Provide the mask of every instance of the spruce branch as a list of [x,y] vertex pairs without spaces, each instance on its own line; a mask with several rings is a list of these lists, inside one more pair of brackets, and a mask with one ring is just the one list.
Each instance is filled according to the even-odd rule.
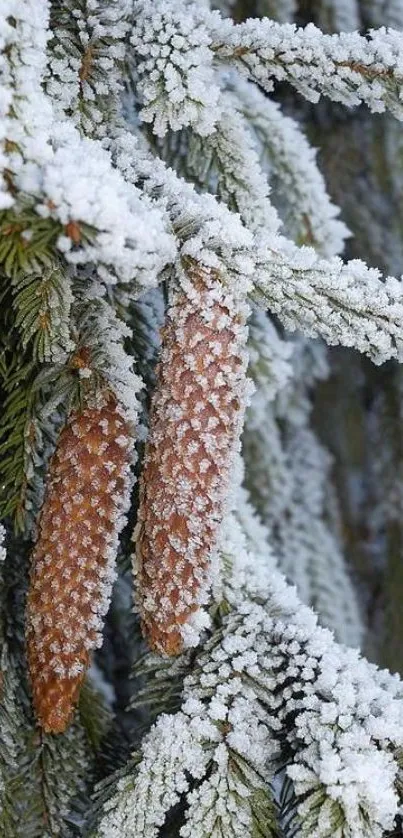
[[284,223],[286,234],[298,245],[313,246],[322,256],[331,257],[342,252],[346,238],[351,234],[339,217],[340,211],[329,198],[324,179],[317,162],[315,149],[311,147],[297,122],[284,114],[278,103],[273,101],[256,86],[240,78],[231,78],[228,85],[233,94],[233,106],[242,112],[256,137],[261,166],[268,179],[272,191],[271,195]]
[[15,276],[13,283],[13,306],[16,312],[15,325],[20,333],[24,351],[30,343],[33,360],[41,364],[52,361],[59,362],[64,359],[74,346],[70,334],[70,311],[73,298],[69,278],[58,264],[32,265],[31,271]]
[[222,108],[215,132],[203,138],[194,132],[190,132],[185,151],[184,169],[187,177],[208,191],[215,193],[219,200],[223,201],[232,212],[239,214],[246,227],[251,230],[265,229],[275,232],[278,228],[280,222],[269,197],[269,187],[264,173],[261,168],[252,134],[246,120],[237,108],[237,97],[229,91],[222,94]]
[[34,385],[37,369],[34,363],[20,358],[3,350],[0,360],[0,373],[3,398],[3,409],[0,427],[1,491],[0,508],[2,517],[14,516],[17,531],[24,529],[26,512],[32,502],[30,497],[38,451],[42,444],[42,436],[36,415],[37,400]]
[[327,260],[321,259],[312,248],[297,248],[283,239],[273,238],[272,243],[268,243],[255,279],[255,298],[262,300],[281,319],[285,327],[292,331],[299,329],[303,334],[323,337],[329,345],[340,344],[353,347],[367,354],[377,365],[392,357],[402,358],[401,338],[403,311],[402,282],[390,276],[383,280],[378,270],[369,268],[359,259],[344,263],[337,257]]
[[48,266],[51,258],[56,253],[56,243],[58,238],[63,232],[63,227],[49,218],[43,217],[36,212],[32,201],[28,198],[23,198],[17,207],[13,207],[0,213],[0,262],[3,273],[13,281],[17,281],[21,275],[32,270],[39,270]]
[[337,639],[351,646],[360,647],[363,636],[363,625],[355,591],[340,544],[326,519],[327,490],[331,482],[331,458],[319,441],[311,426],[312,407],[310,397],[313,379],[327,377],[326,348],[320,345],[315,348],[300,338],[282,344],[269,321],[261,312],[254,312],[250,327],[250,358],[249,373],[257,386],[247,413],[243,439],[243,454],[246,464],[245,482],[261,519],[268,531],[268,540],[275,551],[280,569],[296,585],[302,601],[315,609],[321,624],[333,630]]
[[34,210],[40,217],[53,221],[53,229],[59,231],[55,246],[72,265],[96,262],[105,279],[116,283],[116,274],[127,281],[137,277],[153,284],[157,276],[173,253],[173,241],[160,209],[143,202],[143,194],[132,184],[128,184],[112,165],[110,155],[100,142],[81,135],[72,122],[61,118],[55,102],[44,90],[42,84],[47,61],[46,46],[48,34],[48,8],[39,0],[29,0],[15,10],[12,27],[9,22],[6,9],[0,13],[0,23],[6,49],[4,53],[4,103],[10,108],[4,128],[5,134],[1,164],[7,176],[4,180],[2,209],[13,207],[18,216],[21,204],[30,199]]
[[98,690],[89,673],[83,684],[80,693],[78,708],[78,716],[81,725],[86,734],[87,739],[95,754],[99,752],[102,746],[102,742],[106,736],[112,724],[112,714],[99,690]]
[[272,90],[274,81],[289,81],[303,96],[316,103],[322,94],[349,107],[365,103],[374,112],[390,111],[399,119],[403,119],[403,108],[401,95],[403,42],[401,33],[383,28],[371,31],[367,37],[361,36],[357,33],[343,33],[336,35],[325,35],[311,23],[304,30],[292,24],[278,24],[268,19],[259,20],[249,20],[242,24],[234,25],[229,21],[217,26],[216,32],[212,32],[211,49],[216,57],[225,62],[234,62],[238,68],[268,91]]
[[[13,306],[13,293],[16,287],[12,284],[3,298],[3,327],[8,333],[0,355],[0,382],[2,398],[2,415],[0,421],[0,473],[2,481],[2,489],[0,495],[0,510],[3,517],[13,517],[17,531],[22,532],[31,530],[42,499],[44,466],[54,447],[56,435],[66,408],[76,401],[79,380],[71,364],[70,356],[58,364],[52,363],[40,365],[44,347],[49,346],[43,333],[38,330],[24,346],[23,339],[32,325],[29,321],[17,323]],[[35,293],[26,300],[19,301],[22,307],[25,303],[32,306],[34,317],[41,299]],[[36,281],[42,285],[43,268]]]
[[292,428],[285,418],[284,450],[291,488],[289,501],[275,525],[274,542],[281,569],[296,585],[302,601],[311,606],[319,616],[319,622],[332,630],[339,641],[359,649],[363,641],[364,628],[356,595],[341,548],[325,520],[325,490],[330,481],[330,458],[310,428]]
[[193,656],[190,650],[187,650],[175,658],[166,658],[149,651],[140,656],[133,667],[132,676],[135,682],[136,689],[129,703],[129,710],[143,710],[146,714],[146,728],[152,724],[161,712],[168,713],[176,712],[180,707],[182,698],[184,677],[191,671]]
[[125,39],[129,28],[130,3],[125,0],[119,0],[112,4],[106,0],[91,2],[87,0],[70,0],[66,3],[58,0],[52,3],[50,15],[51,38],[48,45],[50,74],[47,83],[47,90],[53,101],[57,102],[62,113],[67,113],[88,137],[101,138],[107,135],[109,127],[119,111],[119,98],[124,86],[123,75],[123,65],[126,49]]
[[[299,605],[297,599],[277,576],[271,576],[271,593],[262,605],[246,601],[224,619],[222,628],[201,651],[191,674],[185,679],[182,709],[172,716],[160,716],[152,730],[144,737],[141,750],[142,758],[133,775],[121,780],[110,798],[95,835],[104,837],[120,829],[128,835],[156,836],[168,812],[185,795],[185,824],[180,833],[206,837],[211,829],[210,810],[218,792],[224,795],[220,812],[229,825],[232,811],[246,833],[253,835],[251,821],[255,791],[253,779],[269,794],[273,765],[285,759],[289,776],[293,777],[300,825],[307,836],[313,823],[319,838],[328,838],[331,829],[342,827],[355,837],[381,838],[383,830],[391,826],[398,802],[394,787],[398,769],[393,754],[401,740],[402,699],[399,682],[359,658],[358,654],[336,646],[327,632],[317,628],[313,614]],[[229,760],[240,766],[244,785],[240,812],[230,800],[240,789],[229,782]],[[369,772],[362,773],[366,764],[372,766]],[[349,709],[345,717],[346,701]]]
[[280,24],[266,18],[262,20],[250,19],[244,23],[236,24],[203,6],[184,0],[164,1],[156,12],[149,0],[136,0],[134,10],[134,26],[130,41],[135,51],[137,90],[143,100],[142,119],[152,124],[155,134],[163,136],[169,126],[173,131],[189,126],[202,136],[213,133],[220,117],[222,102],[220,94],[221,82],[216,71],[218,65],[232,63],[244,74],[269,91],[273,89],[273,80],[290,82],[304,96],[316,103],[322,94],[351,107],[364,102],[376,113],[388,109],[398,118],[403,118],[403,109],[401,95],[403,42],[400,32],[382,29],[370,31],[368,38],[352,32],[326,36],[311,23],[304,30],[292,24]]
[[16,827],[15,818],[16,771],[18,764],[18,754],[19,750],[18,731],[25,721],[16,700],[18,681],[9,664],[7,646],[2,642],[2,653],[0,665],[0,720],[1,738],[0,761],[0,827],[4,836],[12,836]]

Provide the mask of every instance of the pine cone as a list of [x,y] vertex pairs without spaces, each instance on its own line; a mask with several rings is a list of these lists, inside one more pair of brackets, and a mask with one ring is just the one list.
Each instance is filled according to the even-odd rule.
[[39,722],[45,731],[55,733],[64,731],[72,715],[92,650],[101,644],[102,619],[108,609],[113,579],[118,536],[123,526],[129,498],[131,445],[128,426],[114,398],[110,396],[103,406],[73,412],[61,434],[50,466],[45,498],[39,521],[39,536],[33,555],[27,614],[27,647],[34,706]]
[[195,269],[183,279],[170,308],[163,336],[163,346],[156,391],[152,402],[150,438],[147,446],[140,490],[139,522],[135,533],[136,551],[137,596],[144,632],[153,648],[169,655],[180,653],[183,644],[184,627],[189,639],[194,615],[205,601],[211,578],[209,572],[228,493],[231,469],[239,443],[247,388],[246,369],[246,307],[209,272]]

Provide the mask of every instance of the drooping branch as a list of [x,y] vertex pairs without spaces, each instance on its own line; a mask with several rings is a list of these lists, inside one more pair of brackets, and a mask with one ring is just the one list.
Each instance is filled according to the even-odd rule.
[[355,32],[332,35],[324,34],[312,24],[303,29],[291,24],[278,24],[268,19],[258,20],[249,20],[237,26],[227,21],[225,28],[221,23],[213,35],[212,51],[220,60],[234,62],[239,69],[267,90],[272,90],[273,81],[287,81],[309,100],[315,102],[323,95],[350,107],[365,103],[374,112],[390,111],[399,119],[403,118],[402,78],[403,37],[400,32],[383,28],[370,32],[367,38]]
[[403,282],[390,276],[384,280],[378,270],[369,268],[359,260],[352,260],[346,263],[337,257],[327,260],[320,258],[312,248],[297,248],[281,237],[273,238],[265,251],[255,276],[256,297],[262,296],[269,309],[280,317],[286,328],[292,331],[297,329],[310,336],[322,336],[329,345],[339,344],[355,348],[368,355],[376,363],[382,363],[390,358],[402,358],[403,294]]

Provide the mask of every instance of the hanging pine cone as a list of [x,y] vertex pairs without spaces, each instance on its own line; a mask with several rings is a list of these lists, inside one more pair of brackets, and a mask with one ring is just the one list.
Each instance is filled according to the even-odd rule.
[[136,532],[136,552],[137,596],[144,632],[153,648],[169,655],[180,653],[186,632],[191,643],[192,624],[196,625],[195,614],[205,601],[210,582],[209,572],[228,493],[231,469],[239,443],[246,393],[246,307],[208,271],[194,268],[182,280],[171,305],[163,335],[163,346],[156,390],[152,403],[150,437],[146,450],[140,493],[139,521]]
[[55,733],[64,731],[71,717],[90,658],[90,652],[101,643],[102,619],[108,609],[113,579],[118,536],[124,523],[124,514],[127,510],[130,484],[130,461],[131,443],[127,423],[114,397],[110,396],[103,405],[73,412],[59,439],[55,453],[51,461],[45,497],[39,521],[39,536],[33,555],[27,614],[27,647],[34,706],[38,720],[45,731]]

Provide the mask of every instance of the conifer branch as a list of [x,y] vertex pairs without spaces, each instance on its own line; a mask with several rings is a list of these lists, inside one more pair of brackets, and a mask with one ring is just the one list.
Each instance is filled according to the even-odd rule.
[[0,506],[2,516],[14,516],[17,529],[24,529],[26,510],[30,503],[30,482],[33,478],[34,464],[38,450],[41,446],[41,433],[36,418],[36,394],[33,388],[37,370],[32,362],[26,360],[21,365],[19,357],[13,357],[4,351],[0,360],[0,372],[3,397],[3,412],[0,429],[0,445],[2,486]]
[[[125,830],[128,837],[142,831],[145,836],[156,836],[167,812],[179,799],[179,793],[187,792],[186,824],[191,824],[195,835],[205,836],[205,822],[198,822],[201,802],[197,790],[201,779],[216,775],[215,789],[219,789],[220,766],[227,765],[233,751],[248,780],[242,799],[242,824],[249,824],[248,801],[253,797],[251,775],[255,771],[264,788],[268,788],[269,779],[268,758],[275,760],[287,755],[288,773],[294,780],[300,821],[306,833],[313,827],[322,838],[329,834],[329,828],[350,829],[352,835],[380,836],[392,823],[398,800],[394,787],[398,767],[392,755],[401,740],[400,721],[402,705],[398,684],[359,658],[357,654],[337,648],[326,632],[317,628],[310,611],[302,609],[285,585],[272,577],[272,590],[265,606],[246,604],[224,621],[223,632],[206,645],[191,675],[186,679],[182,709],[173,716],[162,716],[144,740],[141,762],[133,775],[120,782],[95,833],[100,838],[117,829]],[[371,723],[364,733],[361,702],[366,702],[367,689],[371,683]],[[385,740],[383,715],[393,695],[393,718],[388,718],[389,731],[394,741]],[[349,720],[344,728],[343,707],[349,693]],[[371,773],[361,782],[364,763],[371,764]],[[379,771],[383,776],[382,797],[378,785]],[[326,729],[334,734],[323,745]],[[225,794],[228,800],[234,790],[228,785]],[[180,756],[176,747],[177,740],[183,744]],[[188,783],[191,777],[197,782],[194,787]],[[355,739],[355,729],[364,735]],[[203,678],[206,666],[210,677]],[[359,765],[358,774],[354,774],[354,765]],[[273,677],[278,686],[273,692]],[[209,805],[209,795],[203,799]]]
[[62,269],[54,264],[32,266],[30,273],[22,273],[13,280],[13,305],[16,312],[15,326],[19,330],[24,351],[29,343],[33,359],[41,364],[52,361],[59,362],[73,349],[73,344],[70,334],[70,310],[73,298],[69,281]]
[[198,184],[203,185],[204,189],[215,193],[219,199],[225,203],[229,210],[239,214],[246,227],[254,231],[261,229],[275,232],[279,225],[279,220],[269,197],[269,186],[260,165],[256,148],[247,122],[237,108],[237,98],[230,92],[224,92],[222,99],[222,108],[219,121],[214,132],[206,137],[190,132],[187,145],[184,166],[186,176]]
[[344,223],[338,218],[340,211],[330,200],[324,179],[317,163],[315,150],[311,147],[297,122],[284,114],[278,104],[270,99],[257,87],[239,78],[230,81],[230,88],[233,92],[234,106],[243,112],[257,139],[261,166],[271,186],[273,200],[282,217],[287,235],[298,245],[313,246],[322,256],[329,257],[342,253],[346,239],[350,234]]
[[382,29],[370,32],[367,38],[355,32],[336,35],[326,35],[310,23],[304,30],[291,24],[280,25],[266,18],[260,21],[250,20],[236,26],[230,20],[226,26],[220,24],[213,35],[211,48],[214,54],[225,62],[234,61],[242,71],[268,91],[272,91],[273,81],[289,81],[303,96],[316,103],[322,94],[349,107],[364,103],[374,112],[389,110],[399,119],[403,119],[403,110],[401,94],[403,40],[399,32]]
[[115,119],[119,109],[119,97],[123,89],[122,73],[126,47],[125,41],[129,26],[130,3],[125,0],[119,0],[112,5],[106,0],[90,3],[86,0],[62,2],[58,0],[51,5],[50,24],[52,35],[49,45],[51,75],[47,83],[47,89],[53,100],[58,102],[63,115],[67,111],[86,136],[101,138],[107,134],[110,123]]
[[[403,697],[401,682],[335,642],[280,574],[285,571],[340,639],[359,643],[363,629],[343,557],[343,534],[329,522],[330,460],[313,427],[312,393],[327,372],[326,349],[299,336],[292,340],[282,327],[361,350],[377,363],[402,358],[403,283],[359,262],[338,260],[347,232],[329,198],[313,153],[297,125],[265,93],[284,80],[313,102],[322,95],[348,106],[366,103],[373,112],[387,110],[402,119],[402,34],[389,30],[333,35],[284,23],[295,12],[294,0],[263,0],[250,8],[279,18],[232,23],[205,0],[52,0],[0,3],[0,392],[0,513],[7,517],[7,556],[0,545],[0,724],[0,828],[7,837],[171,838],[384,838],[401,829]],[[127,571],[136,516],[136,598],[146,636],[157,651],[181,653],[171,661],[148,650],[132,611]],[[354,21],[357,4],[317,3],[316,19]],[[249,385],[246,375],[247,361],[256,392],[248,414],[242,464],[238,450]],[[44,496],[33,549],[27,613],[28,543]],[[141,490],[130,493],[133,441],[138,449],[134,457]],[[115,570],[121,573],[114,604],[104,624]],[[217,0],[224,16],[234,11],[232,0]],[[278,211],[293,242],[278,233]],[[96,646],[95,664],[86,684],[83,677]],[[242,21],[247,3],[239,2],[233,13]],[[33,700],[27,683],[26,636]],[[92,808],[87,795],[100,778]],[[135,659],[133,689],[126,678]],[[130,504],[130,527],[120,533]]]
[[321,335],[329,345],[341,343],[345,346],[351,346],[367,354],[374,362],[379,364],[392,357],[402,358],[401,335],[403,311],[402,300],[403,281],[388,276],[384,281],[378,270],[368,268],[363,262],[356,260],[344,263],[339,259],[323,260],[310,248],[296,248],[283,240],[276,241],[273,237],[272,245],[268,240],[266,253],[263,257],[262,268],[255,279],[257,300],[261,296],[271,311],[280,317],[286,328],[292,331],[299,329],[302,333],[312,336]]

